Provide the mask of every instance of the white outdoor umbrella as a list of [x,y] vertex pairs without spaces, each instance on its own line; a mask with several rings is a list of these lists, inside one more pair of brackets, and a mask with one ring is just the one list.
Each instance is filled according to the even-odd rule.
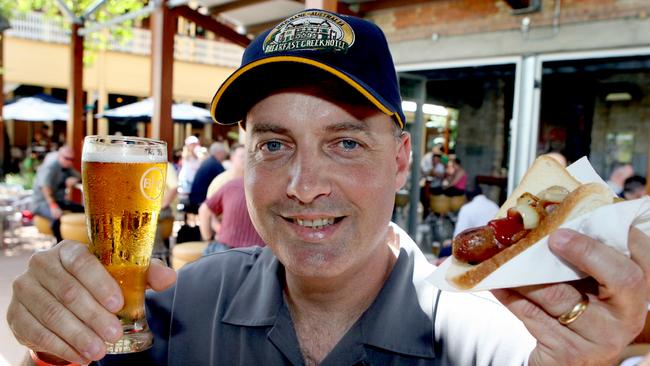
[[66,104],[48,96],[40,95],[29,97],[24,97],[10,102],[3,106],[3,117],[5,120],[36,121],[51,121],[58,120],[67,121],[69,116],[69,108]]
[[[99,118],[107,118],[113,120],[122,120],[145,121],[150,120],[153,114],[153,98],[148,98],[141,101],[134,103],[107,110],[100,114],[95,115]],[[197,121],[207,123],[211,121],[210,113],[207,109],[201,108],[189,104],[175,103],[172,106],[172,118],[174,121],[185,122]]]

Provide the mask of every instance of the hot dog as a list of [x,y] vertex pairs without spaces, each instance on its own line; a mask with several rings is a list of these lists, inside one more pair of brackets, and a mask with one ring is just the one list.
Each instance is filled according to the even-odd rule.
[[501,266],[558,228],[561,224],[599,207],[613,202],[613,196],[607,187],[599,183],[581,184],[553,159],[543,156],[536,160],[526,173],[520,184],[501,208],[495,219],[485,226],[466,230],[454,238],[452,245],[452,263],[446,274],[446,279],[455,286],[462,289],[470,289]]

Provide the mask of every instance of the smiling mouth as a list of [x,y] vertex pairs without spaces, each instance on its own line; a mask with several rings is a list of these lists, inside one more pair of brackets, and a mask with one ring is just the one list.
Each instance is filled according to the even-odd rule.
[[322,229],[331,225],[333,225],[341,221],[345,217],[327,217],[315,219],[303,219],[293,217],[295,218],[284,218],[288,221],[298,225],[304,227],[316,230],[318,229]]

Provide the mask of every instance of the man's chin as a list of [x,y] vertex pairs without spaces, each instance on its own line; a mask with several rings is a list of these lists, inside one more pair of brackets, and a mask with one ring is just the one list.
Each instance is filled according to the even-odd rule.
[[286,260],[280,259],[280,261],[284,264],[287,271],[298,276],[305,277],[329,277],[336,276],[337,268],[344,264],[341,257],[328,252],[310,250],[306,251],[303,250],[298,253],[292,253],[288,255]]

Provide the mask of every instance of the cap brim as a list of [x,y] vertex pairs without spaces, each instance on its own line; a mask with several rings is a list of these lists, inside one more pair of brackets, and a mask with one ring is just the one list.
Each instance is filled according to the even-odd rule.
[[[273,85],[269,85],[267,80],[260,80],[260,77],[270,76],[262,72],[270,65],[276,65],[286,63],[296,63],[306,65],[320,69],[336,77],[352,87],[381,111],[394,119],[401,129],[405,125],[399,113],[393,111],[385,101],[367,85],[350,75],[324,63],[309,58],[292,56],[275,56],[257,60],[241,67],[237,70],[220,86],[211,102],[211,116],[219,124],[234,124],[243,120],[248,110],[257,99],[260,94],[273,88]],[[275,77],[285,78],[288,76],[275,73]]]

